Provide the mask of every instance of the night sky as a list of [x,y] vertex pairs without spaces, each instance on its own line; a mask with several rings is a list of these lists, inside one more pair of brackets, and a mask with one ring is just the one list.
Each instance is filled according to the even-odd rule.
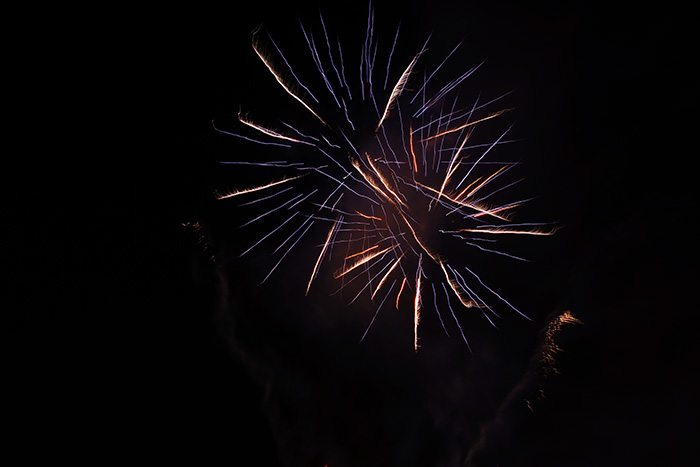
[[[244,232],[234,204],[214,200],[213,192],[244,185],[250,173],[217,162],[273,150],[215,132],[211,125],[250,135],[235,120],[240,105],[257,116],[280,113],[293,119],[298,104],[269,93],[276,84],[250,47],[250,32],[262,22],[285,50],[301,49],[297,73],[310,63],[297,18],[319,30],[318,6],[255,2],[242,11],[233,5],[201,3],[136,14],[123,33],[139,38],[123,57],[138,104],[129,117],[143,124],[146,139],[130,147],[137,181],[123,180],[136,220],[123,221],[118,213],[86,227],[88,244],[78,234],[61,233],[71,246],[60,255],[69,264],[72,253],[88,253],[86,267],[72,266],[48,287],[57,291],[67,284],[117,281],[106,295],[90,292],[92,304],[126,326],[115,354],[115,391],[100,402],[128,415],[130,432],[111,435],[120,446],[144,448],[153,459],[197,459],[199,465],[334,466],[520,466],[694,465],[697,460],[697,339],[695,333],[697,262],[694,145],[682,142],[694,129],[698,82],[690,64],[694,49],[686,11],[673,11],[670,4],[610,6],[607,2],[438,2],[375,5],[379,50],[392,42],[400,19],[403,57],[412,57],[432,31],[429,55],[442,57],[464,38],[459,58],[448,65],[455,75],[486,59],[484,66],[462,86],[475,86],[491,96],[510,91],[508,121],[521,141],[508,147],[508,156],[520,160],[523,196],[539,196],[522,210],[521,219],[554,220],[564,227],[554,236],[513,242],[511,247],[535,261],[479,263],[492,284],[532,318],[532,322],[506,311],[496,330],[483,320],[469,321],[470,354],[453,325],[447,338],[431,310],[425,310],[420,351],[413,351],[413,322],[410,310],[383,309],[364,342],[358,342],[374,312],[368,305],[348,307],[330,294],[332,281],[320,280],[307,298],[303,292],[318,249],[294,251],[268,283],[256,286],[273,264],[264,249],[244,260],[235,258],[264,228]],[[321,9],[330,34],[339,33],[346,55],[356,57],[366,24],[367,4],[342,2]],[[557,372],[546,373],[540,361],[548,322],[567,309],[584,324],[564,326],[557,336]],[[119,239],[101,242],[100,233],[115,230]],[[41,267],[44,259],[37,253],[26,260]],[[100,341],[100,331],[91,325],[90,340]],[[36,218],[15,230],[28,234]],[[93,255],[92,243],[106,247]]]

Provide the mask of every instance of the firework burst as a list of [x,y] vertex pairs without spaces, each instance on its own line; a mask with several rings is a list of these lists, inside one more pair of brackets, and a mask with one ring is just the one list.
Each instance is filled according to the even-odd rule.
[[[410,302],[401,297],[411,296],[414,326],[414,348],[418,349],[421,311],[432,305],[445,332],[449,335],[442,314],[448,310],[466,344],[470,346],[457,316],[460,308],[476,309],[493,325],[498,315],[483,297],[490,297],[527,318],[465,265],[455,265],[453,248],[445,248],[447,240],[458,243],[461,251],[466,247],[523,260],[494,246],[503,235],[550,235],[554,227],[544,223],[512,223],[511,211],[529,199],[499,202],[496,193],[505,192],[519,181],[507,181],[507,172],[518,163],[499,162],[493,157],[499,146],[509,142],[510,124],[496,139],[486,143],[477,141],[475,129],[493,121],[511,109],[494,108],[507,93],[488,100],[479,96],[467,103],[460,102],[457,90],[482,64],[476,65],[438,85],[441,68],[459,48],[459,44],[433,69],[418,69],[430,43],[430,36],[407,63],[393,64],[400,31],[398,26],[391,48],[385,49],[386,66],[377,63],[379,45],[374,33],[374,14],[370,5],[365,36],[357,57],[342,48],[340,39],[332,40],[321,15],[315,29],[300,22],[302,35],[316,68],[313,79],[299,76],[269,32],[260,26],[252,34],[252,49],[300,113],[293,124],[279,120],[272,124],[256,121],[241,109],[238,114],[241,130],[214,129],[259,144],[287,148],[295,160],[229,161],[223,163],[282,169],[290,173],[258,186],[217,194],[218,200],[238,199],[244,206],[264,201],[275,204],[242,225],[247,226],[264,217],[277,219],[272,229],[261,233],[253,244],[244,247],[241,257],[264,242],[276,243],[273,265],[261,281],[265,282],[303,237],[323,226],[323,239],[308,266],[307,295],[320,273],[332,274],[338,283],[336,292],[344,295],[349,303],[370,299],[377,307],[361,339],[363,341],[381,309]],[[321,89],[313,91],[303,83],[307,80],[322,83]],[[359,70],[350,68],[359,61]]]

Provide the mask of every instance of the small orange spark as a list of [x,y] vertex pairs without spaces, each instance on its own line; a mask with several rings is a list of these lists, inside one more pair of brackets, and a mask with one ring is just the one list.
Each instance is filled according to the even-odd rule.
[[[444,193],[441,195],[448,200],[458,205],[470,208],[480,212],[475,217],[482,215],[490,215],[499,219],[508,221],[508,218],[496,214],[498,211],[498,209],[490,209],[483,207],[477,203],[470,203],[458,200]],[[423,184],[416,182],[420,186],[434,193],[438,193],[438,191],[433,188]],[[436,198],[432,201],[434,202],[438,199]],[[514,205],[509,207],[516,207]]]
[[514,208],[521,205],[521,203],[518,203],[499,207],[485,210],[482,211],[478,214],[474,215],[475,218],[485,215],[490,215],[498,218],[504,220],[509,220],[509,218],[501,216],[498,216],[495,214],[503,211]]
[[[480,189],[484,186],[491,180],[500,173],[508,166],[503,166],[487,178],[480,184],[467,194],[463,198],[468,198],[472,196]],[[467,189],[482,178],[481,177],[471,184],[456,197],[458,199],[462,198]]]
[[339,278],[343,276],[354,269],[364,264],[382,254],[396,247],[396,245],[388,247],[380,251],[364,256],[359,259],[351,266],[347,268],[338,271],[334,274],[334,278]]
[[409,146],[413,160],[414,173],[418,172],[416,156],[414,151],[413,144],[413,138],[412,125],[413,124],[409,123]]
[[305,175],[301,175],[295,177],[287,178],[274,182],[268,184],[253,188],[242,190],[235,191],[224,195],[217,195],[217,200],[229,198],[240,195],[262,190],[268,188],[300,178]]
[[414,349],[416,353],[419,347],[418,342],[418,328],[420,317],[421,288],[421,278],[422,270],[421,266],[422,256],[419,256],[416,284],[416,292],[414,300]]
[[338,223],[337,219],[329,231],[326,241],[321,251],[314,267],[310,278],[307,287],[305,295],[308,295],[311,285],[317,274],[319,266],[324,256],[336,227]]
[[460,301],[462,305],[468,308],[478,307],[476,303],[470,300],[465,300],[462,295],[458,289],[462,289],[460,285],[450,277],[441,260],[438,263],[442,269],[445,276],[447,280],[448,284]]
[[366,156],[370,166],[373,170],[388,192],[392,194],[397,202],[406,208],[407,206],[394,191],[389,185],[388,181],[385,178],[374,164],[367,153]]
[[394,199],[383,191],[377,184],[374,179],[364,172],[360,166],[357,160],[353,159],[351,163],[353,166],[371,186],[375,190],[389,201],[395,205]]
[[396,308],[398,311],[399,305],[399,303],[402,291],[403,291],[407,281],[407,279],[404,275],[404,278],[402,282],[402,284],[399,291],[397,295],[396,304]]
[[402,74],[393,89],[384,112],[379,122],[375,131],[378,131],[382,124],[389,114],[390,109],[393,107],[394,103],[403,90],[407,82],[411,72],[416,62],[420,56],[422,52],[416,55],[408,66]]
[[464,199],[468,198],[470,196],[464,196],[467,190],[477,183],[483,178],[479,177],[471,183],[461,192],[456,196],[454,198],[455,200]]
[[359,256],[364,254],[374,249],[378,248],[378,245],[374,245],[374,246],[368,248],[360,252],[356,253],[350,255],[345,257],[346,260],[356,256]]
[[507,227],[497,227],[495,228],[471,229],[460,229],[457,231],[468,232],[486,233],[495,234],[510,234],[533,235],[546,236],[554,234],[557,229],[557,227],[549,231],[544,231],[540,229],[526,230],[520,230]]
[[367,219],[371,219],[379,221],[382,221],[382,219],[378,217],[374,216],[370,216],[362,213],[356,210],[355,209],[355,213],[356,213],[362,217]]
[[529,410],[534,413],[534,409],[533,409],[529,400],[528,399],[524,399],[524,400],[526,403]]

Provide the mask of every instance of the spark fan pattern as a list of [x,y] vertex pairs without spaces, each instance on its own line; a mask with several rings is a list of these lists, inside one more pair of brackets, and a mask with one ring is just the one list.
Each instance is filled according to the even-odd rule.
[[[554,228],[548,223],[512,223],[511,211],[528,199],[518,199],[506,203],[495,201],[520,181],[507,182],[507,172],[518,163],[499,162],[493,158],[499,146],[514,141],[507,138],[512,124],[491,142],[475,142],[477,126],[490,125],[510,109],[493,109],[506,94],[487,100],[479,96],[465,104],[459,100],[458,88],[482,65],[476,65],[438,85],[445,64],[459,48],[459,44],[433,69],[418,70],[430,42],[430,36],[406,64],[393,63],[400,31],[400,23],[390,49],[382,50],[387,65],[379,66],[380,48],[374,32],[374,14],[370,4],[365,38],[356,55],[342,48],[340,39],[332,40],[322,16],[316,31],[300,22],[300,28],[316,69],[307,78],[297,74],[273,36],[261,26],[252,33],[252,49],[290,101],[299,113],[293,124],[280,120],[273,124],[259,123],[241,110],[238,115],[242,131],[215,130],[269,147],[271,155],[280,147],[295,160],[222,162],[283,170],[288,173],[259,186],[217,194],[218,200],[241,200],[241,205],[273,206],[241,226],[245,227],[265,217],[279,219],[242,252],[241,257],[265,242],[276,244],[274,264],[261,282],[265,282],[300,240],[323,225],[323,239],[308,266],[307,295],[320,274],[332,274],[338,285],[336,292],[349,297],[348,303],[369,299],[377,307],[361,339],[365,338],[381,309],[412,302],[415,350],[419,349],[419,325],[423,309],[433,307],[446,334],[450,335],[442,315],[448,310],[465,343],[470,346],[457,315],[462,308],[478,310],[491,325],[498,315],[483,297],[488,296],[527,318],[465,265],[454,265],[468,257],[468,248],[525,260],[497,249],[494,243],[505,235],[550,235]],[[313,92],[303,83],[315,80],[323,85]],[[360,67],[351,71],[351,61]]]

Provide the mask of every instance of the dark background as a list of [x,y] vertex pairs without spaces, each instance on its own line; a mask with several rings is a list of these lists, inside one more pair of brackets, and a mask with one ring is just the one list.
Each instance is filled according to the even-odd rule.
[[[269,109],[270,99],[255,97],[273,83],[249,46],[250,31],[263,21],[277,40],[292,34],[300,48],[298,18],[317,24],[317,5],[262,3],[245,6],[206,3],[121,12],[108,34],[108,57],[100,59],[97,75],[113,78],[90,87],[97,102],[109,95],[124,103],[115,122],[89,133],[96,157],[76,167],[90,170],[88,187],[59,202],[40,192],[29,197],[42,204],[41,214],[24,208],[12,231],[17,245],[8,260],[25,271],[16,290],[36,312],[34,340],[52,345],[20,347],[39,363],[32,371],[55,390],[45,394],[34,385],[36,412],[48,414],[47,433],[60,432],[64,420],[77,417],[102,458],[143,450],[155,459],[195,459],[200,463],[248,465],[462,465],[468,455],[472,465],[692,465],[697,459],[697,349],[693,320],[697,307],[690,297],[697,279],[693,142],[698,85],[691,64],[695,46],[688,13],[673,4],[506,2],[412,2],[375,6],[380,47],[392,41],[398,19],[416,49],[433,30],[432,51],[441,56],[464,37],[469,65],[487,58],[481,81],[501,93],[512,88],[528,181],[524,189],[541,197],[525,214],[559,220],[566,228],[534,247],[535,263],[503,272],[510,294],[530,304],[533,324],[508,316],[500,333],[485,325],[472,356],[453,339],[438,336],[414,356],[410,321],[388,317],[362,346],[356,342],[367,319],[327,318],[337,311],[317,297],[311,304],[276,282],[261,288],[247,287],[257,266],[230,262],[235,250],[226,210],[212,200],[212,191],[228,185],[233,172],[216,164],[229,152],[240,150],[240,142],[214,132],[210,121],[233,123],[240,103]],[[560,332],[559,375],[538,379],[536,359],[547,320],[569,308],[584,324]],[[363,37],[367,6],[343,2],[322,8],[327,27]],[[535,403],[534,414],[522,406],[524,398]],[[90,198],[87,208],[74,207],[81,198]],[[58,443],[70,453],[75,443]],[[58,308],[81,312],[57,315]]]

